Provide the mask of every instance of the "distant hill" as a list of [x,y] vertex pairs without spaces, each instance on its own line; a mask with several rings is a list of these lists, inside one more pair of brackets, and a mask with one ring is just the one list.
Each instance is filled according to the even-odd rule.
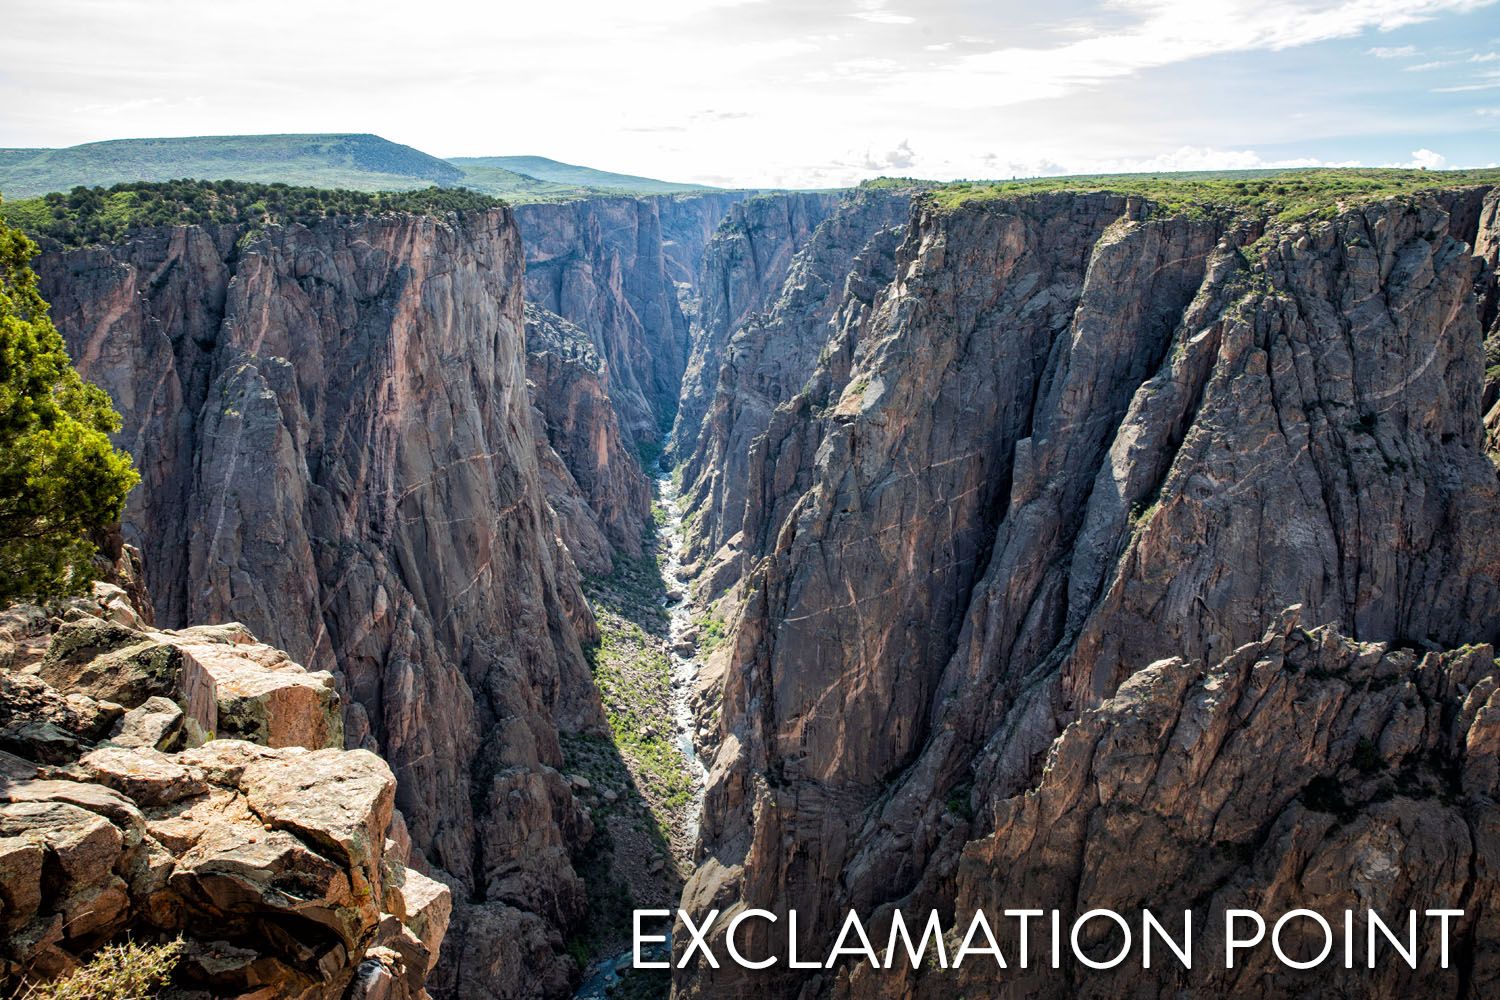
[[634,193],[675,193],[716,189],[707,186],[665,181],[639,176],[616,173],[583,166],[565,163],[538,156],[491,156],[487,157],[453,157],[448,161],[469,172],[497,168],[545,181],[586,188],[619,190]]
[[0,194],[13,200],[81,185],[102,186],[135,181],[162,181],[182,178],[271,182],[366,191],[403,190],[433,185],[454,186],[463,180],[463,172],[448,162],[415,149],[368,134],[217,136],[113,140],[57,149],[0,149]]
[[555,200],[604,193],[671,193],[702,188],[566,164],[541,157],[480,157],[449,161],[371,134],[290,134],[110,140],[57,149],[0,149],[0,196],[15,201],[79,186],[106,187],[119,183],[156,182],[180,179],[245,181],[371,192],[411,190],[430,186],[459,187],[515,201]]

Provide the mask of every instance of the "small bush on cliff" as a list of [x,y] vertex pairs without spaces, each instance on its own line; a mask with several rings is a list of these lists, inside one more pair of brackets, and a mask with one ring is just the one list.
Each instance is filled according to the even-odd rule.
[[91,580],[96,547],[88,538],[119,521],[128,491],[139,481],[127,454],[113,448],[108,435],[119,428],[120,420],[104,390],[84,380],[71,365],[62,337],[53,325],[29,263],[38,248],[20,232],[0,223],[0,607],[20,599],[40,600],[83,592]]
[[65,977],[49,982],[30,985],[22,995],[22,1000],[138,1000],[155,996],[166,983],[177,963],[182,946],[181,938],[158,945],[149,945],[132,942],[106,947],[97,952],[89,962]]

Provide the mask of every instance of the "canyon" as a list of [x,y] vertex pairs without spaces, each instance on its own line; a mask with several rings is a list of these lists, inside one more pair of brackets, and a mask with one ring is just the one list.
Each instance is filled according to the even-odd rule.
[[[339,754],[370,792],[360,820],[385,851],[356,858],[372,887],[398,864],[424,903],[347,901],[334,972],[241,927],[236,948],[263,949],[330,997],[377,973],[443,998],[562,998],[620,945],[601,886],[623,885],[637,905],[720,913],[713,939],[744,909],[800,914],[799,949],[819,954],[853,908],[881,941],[894,911],[939,912],[946,932],[1003,906],[1191,909],[1218,924],[1229,907],[1402,910],[1460,903],[1455,971],[1320,969],[1297,977],[1260,960],[1192,982],[1205,995],[1477,996],[1494,989],[1500,777],[1500,477],[1500,189],[1478,183],[1365,200],[1297,221],[1224,205],[1172,207],[1128,191],[1015,192],[954,203],[904,181],[839,192],[601,197],[432,216],[394,214],[261,228],[235,224],[150,228],[107,246],[45,249],[34,265],[76,365],[112,395],[141,477],[122,530],[142,557],[131,628],[182,632],[217,622],[310,677],[284,739],[267,720],[234,733],[242,755]],[[997,993],[982,969],[715,969],[699,961],[671,973],[676,997],[910,998]],[[1004,980],[1004,996],[1177,996],[1184,983],[1158,969],[1036,970]],[[69,766],[75,783],[119,784],[99,721],[75,725],[66,762],[42,761],[34,737],[5,745],[37,766]],[[227,737],[171,751],[217,802],[257,801],[262,786],[217,760]],[[39,664],[71,623],[31,617],[10,635]],[[781,922],[750,933],[751,953],[778,954]],[[119,928],[48,943],[75,953]],[[684,736],[699,758],[660,763]]]

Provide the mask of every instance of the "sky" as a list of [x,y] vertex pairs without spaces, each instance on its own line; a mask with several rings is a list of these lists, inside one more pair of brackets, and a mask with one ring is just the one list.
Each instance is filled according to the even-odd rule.
[[1500,160],[1500,0],[576,0],[373,2],[158,0],[6,0],[0,42],[0,146],[59,146],[118,137],[368,131],[440,156],[528,154],[667,179],[728,186],[839,186],[882,174],[943,179],[1320,164],[1490,166]]

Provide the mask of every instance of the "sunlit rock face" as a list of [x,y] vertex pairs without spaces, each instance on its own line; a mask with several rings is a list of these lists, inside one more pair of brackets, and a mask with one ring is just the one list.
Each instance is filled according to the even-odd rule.
[[[750,906],[798,912],[805,953],[832,942],[849,907],[876,918],[894,906],[943,912],[995,902],[998,888],[1059,894],[1064,904],[1102,887],[1107,904],[1139,882],[1198,900],[1274,891],[1279,904],[1328,903],[1317,887],[1270,870],[1280,844],[1327,852],[1346,882],[1368,852],[1297,797],[1317,778],[1347,786],[1348,808],[1373,838],[1394,836],[1431,783],[1472,768],[1474,790],[1452,792],[1479,807],[1482,789],[1488,730],[1437,730],[1417,719],[1388,767],[1417,774],[1406,791],[1355,775],[1351,748],[1381,732],[1377,718],[1408,703],[1363,695],[1362,670],[1399,677],[1417,703],[1442,702],[1441,716],[1484,709],[1493,656],[1460,652],[1500,633],[1500,491],[1485,440],[1485,329],[1493,320],[1493,192],[1471,188],[1367,206],[1285,232],[1227,212],[1174,217],[1140,200],[1105,194],[1041,195],[914,211],[888,263],[851,264],[842,303],[818,330],[815,368],[763,425],[730,515],[706,498],[701,556],[744,566],[711,582],[733,608],[698,873],[683,896],[692,912]],[[1120,814],[1098,808],[1099,787],[1046,767],[1084,752],[1075,720],[1108,729],[1119,714],[1137,711],[1170,734],[1194,684],[1264,685],[1300,669],[1288,696],[1330,700],[1327,713],[1304,717],[1291,708],[1217,721],[1252,771],[1258,756],[1289,762],[1274,797],[1191,764],[1194,743],[1158,747],[1137,842],[1119,832]],[[952,996],[952,977],[705,967],[676,973],[682,996]],[[1488,813],[1457,810],[1431,828],[1432,848],[1391,857],[1399,884],[1465,895],[1465,866],[1485,862]],[[1232,859],[1159,871],[1141,859],[1170,856],[1152,837],[1178,835],[1210,800],[1244,817]],[[1100,995],[1172,995],[1177,982],[1135,968],[1135,979],[1093,979]],[[1325,645],[1361,663],[1341,689],[1309,684]],[[1082,981],[1064,976],[997,995],[1073,996]],[[1099,782],[1130,783],[1128,750],[1107,758],[1093,756]],[[1314,639],[1266,632],[1294,604]],[[1395,996],[1418,980],[1390,976],[1371,995]],[[1422,650],[1457,650],[1429,663]]]
[[116,584],[97,584],[93,595],[47,609],[19,606],[0,612],[0,878],[6,937],[0,971],[8,987],[69,974],[100,945],[127,936],[139,941],[181,939],[174,982],[194,996],[270,995],[307,1000],[378,997],[419,1000],[440,950],[453,906],[448,887],[407,867],[409,843],[394,804],[396,782],[389,766],[372,752],[342,749],[337,699],[328,673],[311,672],[235,624],[168,631],[152,628]]

